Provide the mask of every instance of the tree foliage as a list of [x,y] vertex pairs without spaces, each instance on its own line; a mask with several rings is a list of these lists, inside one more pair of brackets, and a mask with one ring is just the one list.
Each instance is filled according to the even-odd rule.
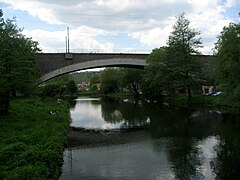
[[119,70],[115,68],[108,68],[104,70],[101,73],[101,90],[104,94],[117,92],[119,89]]
[[100,73],[95,73],[90,79],[90,86],[96,84],[96,83],[100,83],[101,79],[101,77]]
[[78,90],[76,84],[74,80],[69,80],[66,85],[66,92],[65,90],[66,93],[71,95],[76,94]]
[[167,41],[168,46],[159,48],[154,50],[149,57],[147,61],[147,66],[145,69],[144,81],[143,85],[145,94],[149,99],[154,98],[152,99],[158,100],[163,95],[172,96],[177,93],[187,93],[188,100],[191,100],[192,94],[192,90],[199,80],[200,74],[200,65],[196,58],[192,55],[199,54],[197,48],[201,47],[201,39],[196,37],[201,33],[190,27],[190,21],[186,19],[184,13],[178,17],[177,21],[173,27],[173,31],[169,37],[168,42]]
[[215,48],[217,52],[218,66],[218,70],[220,79],[220,83],[223,89],[227,92],[228,96],[231,100],[238,101],[240,100],[240,80],[239,76],[240,68],[240,23],[236,24],[237,23],[230,23],[228,26],[223,28],[223,30],[218,38],[218,40]]
[[154,49],[152,52],[148,57],[146,61],[147,61],[147,65],[144,70],[144,74],[143,78],[142,87],[143,94],[145,98],[154,101],[162,101],[162,99],[163,91],[167,89],[171,89],[171,88],[167,86],[171,86],[171,84],[169,80],[167,80],[171,77],[167,75],[167,71],[166,66],[168,56],[168,52],[166,47],[160,47],[162,48]]
[[121,68],[120,71],[120,85],[122,89],[125,88],[132,92],[132,94],[136,97],[138,97],[140,94],[141,88],[140,90],[141,81],[142,83],[143,70],[139,69]]
[[68,74],[65,75],[61,76],[60,76],[53,79],[47,82],[46,83],[44,86],[40,86],[38,89],[39,91],[39,95],[42,96],[46,96],[53,97],[58,96],[73,95],[77,93],[78,91],[77,86],[72,76]]
[[175,81],[172,83],[176,84],[176,89],[183,90],[187,91],[188,99],[191,100],[191,95],[192,97],[191,91],[195,84],[197,79],[199,76],[200,72],[197,71],[201,69],[199,63],[197,63],[195,58],[192,56],[195,54],[200,54],[197,50],[197,48],[201,47],[202,41],[201,43],[201,39],[197,37],[200,33],[200,32],[190,27],[190,22],[189,20],[185,18],[185,14],[183,12],[178,18],[176,23],[175,23],[173,27],[173,31],[169,37],[168,41],[169,51],[169,58],[172,70],[175,75]]
[[7,19],[6,22],[2,17],[2,10],[0,16],[0,50],[1,48],[0,55],[0,84],[1,84],[0,88],[0,92],[1,112],[7,113],[8,112],[10,96],[15,94],[16,90],[18,90],[27,95],[31,93],[35,84],[36,80],[38,77],[37,69],[35,64],[34,57],[36,52],[40,50],[37,48],[38,43],[34,41],[30,38],[25,37],[22,33],[22,29],[18,28],[16,22],[15,18],[11,19]]
[[[122,68],[109,68],[100,72],[100,79],[101,85],[100,90],[101,88],[102,93],[106,94],[111,93],[127,90],[132,93],[135,97],[139,96],[141,91],[140,87],[142,80],[143,70],[138,69]],[[96,76],[91,79],[92,83],[90,84],[94,84],[94,82],[99,82],[99,80],[98,76]]]

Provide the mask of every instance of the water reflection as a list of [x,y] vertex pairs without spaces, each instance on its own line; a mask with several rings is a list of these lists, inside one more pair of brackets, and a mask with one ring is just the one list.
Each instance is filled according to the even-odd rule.
[[70,109],[70,112],[72,121],[70,125],[72,127],[84,128],[91,129],[120,129],[133,127],[142,127],[150,123],[149,119],[145,113],[144,114],[143,108],[137,102],[134,104],[129,101],[127,102],[121,101],[111,98],[101,100],[97,98],[94,99],[90,98],[79,98],[73,101],[76,102],[75,106]]
[[240,117],[239,115],[225,114],[221,117],[223,118],[223,122],[221,127],[221,131],[220,140],[218,144],[215,148],[217,155],[215,159],[211,162],[212,168],[218,179],[239,179],[240,175],[240,130],[239,132],[240,126]]
[[[140,143],[137,142],[129,144],[121,144],[113,146],[79,149],[78,150],[74,149],[65,151],[64,167],[70,171],[64,171],[61,179],[127,179],[173,179],[174,175],[171,169],[167,159],[166,153],[164,150],[156,153],[152,151],[151,142],[147,141],[143,141]],[[68,161],[66,157],[70,153],[72,160]]]
[[[61,179],[85,178],[100,179],[113,179],[117,178],[124,179],[225,179],[237,179],[240,174],[240,120],[239,115],[229,114],[218,111],[197,108],[179,109],[165,108],[150,104],[112,99],[78,99],[75,107],[71,109],[71,114],[73,118],[72,127],[78,127],[107,129],[122,128],[126,131],[91,131],[75,130],[71,131],[69,141],[69,148],[66,149],[64,159],[63,173]],[[132,127],[143,127],[148,129],[136,128],[132,129]]]
[[125,128],[144,127],[148,125],[150,123],[148,115],[145,113],[144,108],[138,101],[133,101],[133,102],[129,100],[127,101],[118,100],[113,98],[105,98],[104,100],[103,98],[101,102],[102,106],[102,116],[106,122],[112,123],[116,123],[121,122],[121,128]]
[[109,129],[118,128],[120,127],[120,123],[110,124],[112,123],[106,123],[104,119],[101,117],[102,111],[100,99],[99,99],[79,98],[74,101],[76,101],[76,105],[72,108],[70,110],[71,117],[72,121],[70,125],[72,127],[84,128],[95,129]]

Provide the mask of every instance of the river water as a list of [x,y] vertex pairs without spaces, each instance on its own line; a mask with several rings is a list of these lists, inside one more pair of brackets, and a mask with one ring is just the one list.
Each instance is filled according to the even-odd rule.
[[134,102],[128,99],[122,100],[113,99],[79,98],[71,102],[71,107],[70,112],[72,120],[71,125],[72,129],[69,135],[68,146],[64,152],[64,163],[60,179],[158,179],[191,179],[195,180],[204,179],[240,179],[240,119],[238,114],[230,113],[215,109],[189,108],[185,108],[177,109],[138,102]]

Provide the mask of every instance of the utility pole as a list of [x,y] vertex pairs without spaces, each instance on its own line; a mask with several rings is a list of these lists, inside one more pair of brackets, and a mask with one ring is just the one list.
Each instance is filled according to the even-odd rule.
[[74,54],[70,53],[70,47],[69,32],[69,27],[67,27],[67,36],[65,37],[66,45],[66,49],[65,60],[72,60],[73,59],[73,55]]
[[65,40],[66,50],[66,54],[68,51],[68,47],[67,38],[68,40],[67,36],[65,36]]
[[70,50],[69,43],[69,27],[67,27],[67,53],[69,53],[69,48]]
[[69,39],[69,27],[67,27],[67,36],[65,36],[66,49],[66,53],[69,53],[70,52],[70,48],[69,43],[70,42]]

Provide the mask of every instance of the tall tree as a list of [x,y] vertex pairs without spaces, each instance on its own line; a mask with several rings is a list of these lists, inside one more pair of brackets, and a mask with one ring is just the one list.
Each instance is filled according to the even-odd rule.
[[240,99],[240,80],[239,76],[240,68],[240,23],[230,23],[228,26],[223,28],[223,30],[218,38],[215,49],[217,50],[218,70],[219,71],[220,83],[225,91],[226,91],[230,100],[239,101]]
[[198,31],[190,27],[190,21],[185,18],[185,14],[183,12],[178,18],[176,22],[173,27],[173,30],[168,40],[169,52],[170,52],[169,56],[170,60],[169,65],[171,67],[175,77],[173,82],[175,85],[176,90],[185,90],[188,96],[188,100],[191,100],[192,95],[191,91],[198,77],[200,72],[196,71],[201,69],[199,63],[196,62],[196,58],[192,55],[200,53],[196,50],[202,45],[201,39],[197,37],[201,33]]
[[121,80],[121,84],[122,88],[126,88],[132,92],[135,97],[138,97],[140,94],[140,84],[142,80],[143,70],[138,69],[122,68],[121,70],[120,68]]
[[15,18],[11,19],[7,19],[6,22],[2,17],[3,14],[1,10],[0,15],[0,50],[1,48],[0,55],[0,75],[1,73],[0,80],[1,85],[0,88],[0,93],[1,111],[5,114],[7,114],[9,107],[9,103],[11,95],[13,95],[18,90],[26,94],[30,94],[35,84],[36,80],[38,76],[37,70],[34,59],[35,53],[40,50],[37,48],[38,43],[34,41],[30,38],[25,37],[22,33],[22,29],[18,28],[16,22]]

